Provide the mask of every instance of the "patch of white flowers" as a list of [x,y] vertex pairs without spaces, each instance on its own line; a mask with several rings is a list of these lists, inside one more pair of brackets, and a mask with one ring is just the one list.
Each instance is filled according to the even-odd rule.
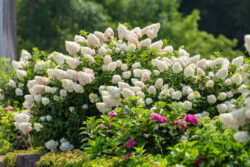
[[[160,24],[153,24],[143,28],[137,27],[131,30],[119,23],[118,30],[118,40],[115,40],[113,28],[108,28],[104,33],[96,31],[89,34],[86,38],[77,34],[73,41],[65,41],[67,55],[56,52],[51,53],[47,60],[40,60],[35,63],[33,71],[35,75],[34,79],[28,80],[27,85],[30,94],[25,94],[18,83],[11,78],[7,85],[15,90],[16,96],[24,96],[25,100],[23,104],[24,108],[32,110],[38,106],[48,107],[53,105],[56,100],[64,103],[64,99],[71,95],[84,94],[85,96],[81,105],[83,110],[88,110],[90,103],[96,104],[97,109],[102,113],[108,112],[114,108],[122,105],[122,100],[132,96],[136,96],[140,97],[138,103],[150,108],[153,104],[155,99],[174,103],[179,105],[184,109],[190,111],[194,110],[198,103],[202,103],[215,108],[221,113],[229,112],[233,110],[234,106],[230,100],[242,93],[245,88],[242,73],[246,72],[247,64],[244,64],[244,58],[241,56],[234,59],[230,62],[227,58],[218,58],[209,60],[205,59],[201,59],[200,55],[191,56],[186,50],[180,49],[175,53],[172,46],[165,46],[162,40],[153,42],[160,28]],[[31,66],[29,62],[33,58],[27,51],[23,51],[19,62],[13,60],[12,64],[16,71],[17,78],[21,80],[28,78],[28,74],[25,68]],[[144,62],[139,59],[132,62],[125,62],[127,53],[137,53],[141,49],[146,49],[148,54],[152,49],[156,52],[156,56],[148,62]],[[59,143],[51,139],[45,144],[48,149],[55,152]],[[65,151],[70,150],[73,146],[67,142],[61,142],[60,150]],[[22,131],[26,133],[32,129],[28,122],[23,127],[16,125]],[[51,121],[52,117],[46,114],[40,117],[40,121]],[[250,52],[250,36],[245,36],[246,47]],[[90,87],[99,88],[99,92],[90,92],[86,95],[86,92]],[[37,123],[34,128],[39,132],[43,125]],[[76,106],[67,106],[66,108],[74,113]],[[99,78],[103,74],[110,75],[110,78]],[[104,80],[108,82],[106,85],[99,84],[100,80]],[[4,96],[0,93],[0,99]],[[89,103],[85,104],[87,99]]]
[[60,141],[61,144],[59,148],[60,148],[61,151],[66,152],[70,150],[73,150],[74,148],[74,146],[68,142],[65,138],[62,138]]
[[[28,135],[33,128],[32,127],[32,123],[30,121],[31,115],[29,111],[27,110],[25,110],[21,113],[15,113],[14,116],[15,121],[14,124],[18,130],[20,130],[21,133],[25,135]],[[38,132],[43,128],[43,125],[39,123],[34,123],[33,125],[35,130]]]
[[250,140],[249,130],[250,114],[250,91],[246,89],[245,90],[242,94],[243,99],[244,103],[242,108],[236,109],[235,108],[232,112],[223,114],[220,115],[221,120],[228,128],[233,129],[239,130],[234,136],[235,140],[242,143]]
[[18,130],[25,135],[28,135],[29,133],[32,129],[32,125],[29,121],[30,119],[30,115],[28,113],[22,112],[24,113],[16,113],[14,116],[15,121],[14,124]]
[[51,140],[45,143],[45,147],[51,151],[52,152],[56,152],[57,150],[57,148],[59,144],[57,141]]

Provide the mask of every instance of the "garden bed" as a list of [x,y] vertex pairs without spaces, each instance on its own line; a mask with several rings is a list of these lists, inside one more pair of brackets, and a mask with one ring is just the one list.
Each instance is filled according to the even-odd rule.
[[[248,166],[249,151],[250,87],[249,83],[250,59],[240,56],[230,61],[217,52],[209,59],[203,58],[199,55],[191,56],[182,46],[176,50],[165,40],[151,41],[156,38],[161,24],[154,24],[141,28],[128,29],[125,25],[119,24],[118,29],[118,38],[115,38],[113,29],[109,27],[104,33],[96,31],[89,34],[84,31],[74,37],[74,41],[65,41],[67,55],[58,52],[46,53],[35,48],[32,55],[23,49],[20,61],[12,61],[14,70],[10,67],[0,70],[0,125],[0,139],[1,153],[6,154],[3,161],[6,167],[11,167],[17,164],[33,165],[38,158],[34,153],[46,153],[37,163],[38,167],[61,166],[97,166],[172,166],[176,165],[193,166]],[[40,149],[31,149],[38,146]]]

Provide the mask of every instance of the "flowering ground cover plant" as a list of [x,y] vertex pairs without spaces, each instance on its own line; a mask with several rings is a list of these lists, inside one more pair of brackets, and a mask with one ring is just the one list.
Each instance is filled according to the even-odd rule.
[[249,157],[249,143],[240,143],[234,140],[233,136],[234,130],[228,129],[223,125],[218,115],[211,120],[209,117],[205,117],[199,120],[199,124],[195,127],[194,132],[192,136],[187,136],[183,137],[183,140],[174,146],[169,148],[169,153],[166,158],[166,162],[167,166],[177,165],[192,166],[227,166],[250,166],[248,161]]
[[14,124],[15,121],[14,118],[15,113],[17,113],[21,111],[19,108],[10,106],[5,107],[0,105],[0,147],[0,154],[4,154],[15,149],[23,149],[23,148],[27,149],[26,145],[25,147],[24,144],[25,138],[22,137],[16,128]]
[[154,153],[166,153],[164,149],[168,146],[172,146],[179,141],[181,136],[185,133],[187,134],[191,131],[189,129],[198,124],[198,119],[192,114],[187,115],[185,111],[173,105],[168,105],[164,102],[157,103],[150,110],[146,109],[140,104],[136,104],[138,99],[139,98],[129,98],[129,102],[126,102],[122,107],[108,113],[109,114],[102,115],[100,119],[90,118],[85,122],[86,126],[84,126],[82,134],[87,135],[83,141],[84,142],[83,149],[86,147],[89,152],[95,157],[100,156],[104,153],[108,155],[116,155],[123,156],[125,160],[134,153],[136,147],[143,147],[147,152]]
[[[119,38],[115,38],[114,31],[108,27],[104,33],[96,31],[89,34],[84,31],[74,37],[74,41],[65,41],[67,54],[55,52],[50,54],[35,49],[32,55],[28,52],[23,50],[19,61],[12,61],[14,71],[10,71],[10,75],[1,76],[0,98],[1,102],[7,104],[14,99],[20,102],[25,110],[15,114],[13,122],[16,128],[28,141],[27,145],[44,146],[49,150],[54,152],[60,150],[65,152],[80,147],[82,138],[79,129],[87,118],[96,115],[97,119],[92,118],[86,122],[85,132],[89,138],[89,144],[94,157],[104,152],[108,154],[114,153],[128,159],[135,146],[143,147],[147,150],[152,146],[152,152],[164,152],[166,147],[175,145],[181,135],[197,124],[199,118],[205,115],[213,117],[221,113],[231,112],[237,107],[235,103],[237,98],[246,90],[247,79],[246,75],[249,71],[249,60],[240,55],[231,61],[222,57],[213,57],[209,59],[203,59],[198,55],[191,56],[182,48],[175,49],[165,40],[154,41],[160,28],[160,24],[154,24],[141,28],[137,27],[131,30],[121,24],[117,28]],[[126,136],[118,134],[120,126],[132,133]],[[130,104],[131,97],[134,109],[126,109]],[[158,104],[163,111],[154,111]],[[114,141],[109,135],[117,135]],[[119,150],[113,150],[114,146],[119,146]],[[142,133],[147,131],[145,127],[149,128],[150,133]],[[106,139],[101,135],[110,137]],[[179,108],[174,110],[172,106]],[[169,106],[164,108],[160,105]],[[220,56],[217,52],[216,56]]]

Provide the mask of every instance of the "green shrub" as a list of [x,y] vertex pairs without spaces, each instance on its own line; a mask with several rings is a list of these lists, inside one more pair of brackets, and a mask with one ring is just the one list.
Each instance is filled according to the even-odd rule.
[[[85,135],[83,140],[84,144],[83,144],[82,148],[88,151],[89,155],[90,153],[93,158],[98,157],[104,154],[116,156],[124,156],[131,153],[135,151],[134,147],[145,149],[145,151],[152,153],[157,153],[161,152],[162,154],[166,153],[165,148],[168,146],[172,146],[179,141],[181,136],[185,133],[189,133],[189,128],[193,128],[191,124],[192,123],[182,122],[182,126],[186,126],[188,123],[188,128],[180,129],[179,126],[174,125],[174,121],[182,119],[186,114],[183,110],[173,105],[168,105],[164,102],[160,102],[156,103],[154,107],[150,110],[143,108],[141,104],[136,104],[138,98],[129,98],[129,102],[124,103],[123,107],[121,107],[108,114],[102,115],[100,119],[95,119],[95,117],[92,117],[85,121],[85,126],[81,129],[85,130],[81,133]],[[151,120],[154,113],[157,113],[162,119],[166,118],[168,120],[162,122],[154,120]],[[131,146],[126,144],[132,142]],[[135,141],[129,141],[133,139]]]
[[13,151],[13,147],[11,143],[8,142],[10,141],[5,140],[1,134],[0,135],[0,155],[3,155],[9,152]]
[[[0,140],[2,140],[2,142],[0,142],[0,148],[2,151],[2,155],[13,150],[11,149],[22,149],[26,148],[22,139],[18,139],[17,136],[20,136],[20,134],[16,128],[14,124],[15,120],[14,119],[14,115],[16,112],[20,112],[20,109],[16,107],[12,107],[15,109],[13,110],[7,110],[7,111],[2,107],[4,106],[0,106]],[[5,143],[7,144],[4,144]]]
[[216,117],[212,120],[206,116],[205,118],[201,119],[199,124],[196,128],[193,136],[189,138],[186,138],[186,140],[177,144],[173,147],[169,147],[170,153],[167,157],[167,165],[170,166],[180,164],[178,165],[193,166],[196,164],[199,159],[204,159],[199,166],[219,166],[223,167],[230,166],[248,166],[249,153],[250,149],[249,144],[246,143],[244,144],[234,141],[233,136],[233,130],[226,128],[220,121],[218,117]]
[[79,150],[72,150],[74,151],[69,151],[65,153],[49,153],[45,155],[40,158],[39,162],[37,162],[37,167],[74,167],[81,167],[88,159],[88,158],[87,154],[84,153]]
[[163,158],[159,155],[154,155],[148,154],[146,155],[142,155],[138,156],[132,155],[130,159],[124,160],[123,158],[115,157],[116,156],[110,157],[102,156],[102,157],[91,160],[83,164],[83,167],[97,167],[101,166],[106,167],[106,166],[111,167],[133,167],[163,167],[167,166],[164,164],[166,163],[165,158]]

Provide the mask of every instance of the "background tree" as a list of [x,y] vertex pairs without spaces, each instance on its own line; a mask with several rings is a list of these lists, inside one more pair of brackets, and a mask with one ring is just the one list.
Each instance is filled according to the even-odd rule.
[[237,48],[244,50],[243,46],[244,42],[244,35],[250,32],[250,9],[249,11],[250,4],[250,0],[219,0],[221,1],[213,0],[206,1],[196,0],[182,0],[180,8],[180,11],[187,15],[194,9],[199,9],[200,11],[201,18],[199,22],[199,29],[212,33],[217,36],[220,34],[222,34],[230,38],[237,38],[239,42]]
[[199,11],[195,10],[190,14],[184,17],[182,15],[178,10],[180,5],[180,0],[142,0],[138,1],[132,0],[73,0],[69,1],[65,0],[56,0],[52,1],[38,0],[34,1],[22,0],[18,0],[17,8],[18,6],[18,51],[22,48],[30,50],[34,45],[41,49],[51,51],[53,50],[64,51],[64,41],[73,39],[73,34],[78,34],[80,29],[84,29],[87,31],[91,32],[95,30],[103,31],[105,28],[110,26],[114,28],[120,23],[128,23],[133,27],[137,26],[142,27],[152,23],[161,22],[161,27],[158,39],[159,38],[167,38],[176,49],[182,45],[192,54],[200,54],[204,57],[208,57],[215,53],[213,51],[220,51],[223,55],[231,58],[237,56],[244,54],[239,51],[234,51],[233,49],[237,44],[237,40],[230,40],[220,34],[216,39],[213,35],[198,29]]

